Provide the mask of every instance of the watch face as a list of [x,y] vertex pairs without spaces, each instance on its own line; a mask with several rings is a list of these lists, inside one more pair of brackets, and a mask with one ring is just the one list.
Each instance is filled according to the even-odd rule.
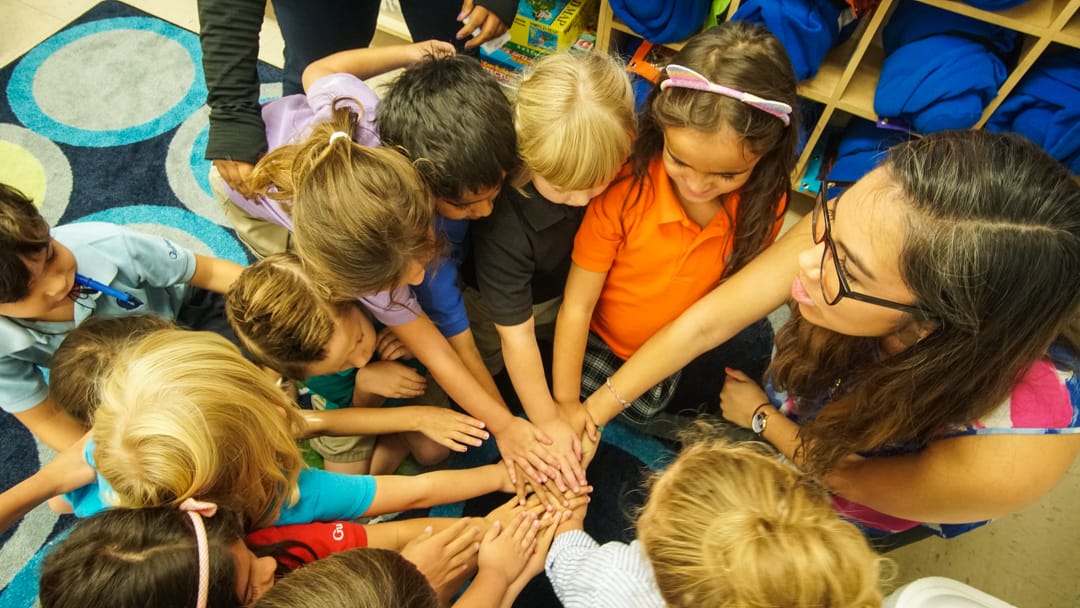
[[751,421],[751,428],[755,433],[760,434],[764,431],[766,426],[767,414],[764,412],[759,412],[754,415]]

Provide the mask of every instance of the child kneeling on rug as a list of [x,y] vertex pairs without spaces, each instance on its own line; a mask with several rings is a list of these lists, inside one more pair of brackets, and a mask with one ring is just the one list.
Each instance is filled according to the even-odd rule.
[[391,474],[408,454],[412,454],[420,465],[432,465],[445,459],[451,449],[464,452],[467,446],[478,446],[488,437],[483,422],[445,408],[422,406],[384,407],[384,397],[403,398],[417,397],[424,392],[425,378],[414,369],[395,359],[412,356],[388,330],[377,333],[368,313],[356,300],[332,301],[329,292],[307,275],[298,257],[292,252],[271,255],[245,269],[228,293],[227,316],[233,329],[255,361],[281,374],[285,379],[302,381],[311,392],[315,412],[304,413],[313,432],[325,435],[362,435],[312,438],[311,445],[324,459],[325,470],[346,473]]

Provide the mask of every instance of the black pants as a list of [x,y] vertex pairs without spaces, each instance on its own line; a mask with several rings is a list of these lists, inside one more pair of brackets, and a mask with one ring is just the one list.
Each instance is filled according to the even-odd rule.
[[[301,75],[306,66],[315,60],[339,51],[368,46],[375,34],[380,0],[271,0],[285,42],[284,59],[283,95],[302,93]],[[455,43],[460,51],[465,40],[455,41],[455,34],[462,25],[455,20],[462,7],[462,0],[401,0],[402,12],[413,39],[419,41],[437,39]]]
[[208,331],[220,335],[239,348],[246,357],[246,352],[228,323],[225,311],[225,296],[220,294],[197,287],[189,286],[188,299],[180,309],[175,320],[180,327],[198,331]]

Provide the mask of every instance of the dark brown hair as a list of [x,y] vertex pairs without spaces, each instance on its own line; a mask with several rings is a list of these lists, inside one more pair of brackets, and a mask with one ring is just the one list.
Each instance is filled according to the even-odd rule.
[[839,380],[841,389],[799,432],[806,470],[825,473],[847,454],[904,445],[924,445],[950,428],[989,413],[1007,398],[1018,378],[1060,337],[1072,343],[1080,294],[1072,280],[1080,274],[1080,187],[1060,164],[1035,145],[1019,136],[981,131],[941,132],[891,149],[883,168],[893,185],[874,192],[870,204],[899,206],[908,212],[899,264],[901,276],[937,329],[899,354],[881,359],[875,338],[848,337],[808,323],[796,313],[776,336],[777,355],[770,370],[778,386],[808,406],[828,396]]
[[708,134],[726,127],[733,129],[752,151],[761,156],[749,179],[741,188],[737,217],[733,219],[734,245],[724,270],[725,278],[742,267],[767,246],[777,219],[783,215],[785,197],[791,190],[790,175],[794,168],[799,126],[795,74],[784,47],[775,36],[759,25],[737,21],[723,23],[692,37],[670,62],[688,67],[718,84],[789,104],[794,110],[788,127],[776,117],[735,99],[713,93],[674,87],[665,90],[657,86],[650,92],[639,120],[638,135],[630,159],[634,185],[629,191],[627,204],[633,204],[641,195],[643,186],[649,178],[648,166],[664,149],[664,129],[668,127],[688,127]]
[[46,249],[51,239],[49,226],[31,200],[20,191],[0,182],[0,303],[16,302],[26,297],[29,293],[29,286],[32,278],[30,270],[26,265],[25,258],[35,256]]

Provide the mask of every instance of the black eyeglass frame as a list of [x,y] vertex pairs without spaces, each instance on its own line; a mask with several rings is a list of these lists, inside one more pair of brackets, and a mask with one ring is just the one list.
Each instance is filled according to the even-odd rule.
[[[854,300],[897,310],[922,317],[930,316],[926,310],[917,306],[897,302],[853,291],[844,275],[837,253],[836,246],[831,235],[831,226],[827,206],[829,198],[828,193],[832,188],[848,188],[856,182],[828,180],[821,180],[812,217],[812,234],[815,244],[825,243],[823,250],[819,272],[819,285],[824,301],[832,307],[845,297]],[[825,258],[831,254],[833,260],[839,285],[838,293],[835,298],[830,298],[826,292],[824,280]],[[822,217],[823,227],[820,239],[818,235],[818,218]]]

